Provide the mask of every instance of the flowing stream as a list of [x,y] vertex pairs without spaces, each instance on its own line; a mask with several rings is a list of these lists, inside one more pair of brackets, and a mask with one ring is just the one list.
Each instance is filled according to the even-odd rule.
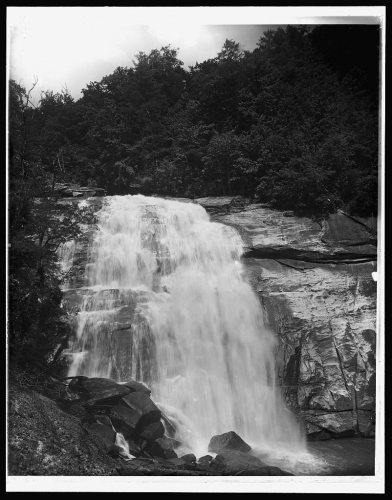
[[99,213],[98,229],[92,245],[88,273],[88,285],[83,290],[84,301],[78,317],[76,337],[71,349],[73,359],[69,374],[112,378],[122,383],[131,378],[143,382],[151,388],[153,400],[177,428],[176,438],[198,456],[206,454],[210,436],[233,430],[251,445],[264,450],[284,450],[296,453],[306,451],[304,439],[292,414],[284,407],[275,384],[275,359],[276,337],[264,324],[261,306],[251,287],[244,279],[241,258],[244,243],[234,228],[212,222],[203,207],[195,204],[138,195],[108,197]]

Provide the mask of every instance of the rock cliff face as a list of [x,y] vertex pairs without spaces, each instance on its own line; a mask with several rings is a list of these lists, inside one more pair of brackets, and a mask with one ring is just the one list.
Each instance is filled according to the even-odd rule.
[[[204,206],[214,220],[237,228],[244,241],[244,261],[246,276],[259,298],[265,313],[266,324],[273,330],[277,337],[276,367],[277,379],[287,403],[303,422],[309,439],[325,439],[359,434],[365,436],[373,435],[375,403],[376,286],[372,273],[377,271],[376,220],[349,217],[343,213],[333,214],[320,223],[305,217],[296,217],[293,212],[274,210],[260,204],[250,204],[242,198],[200,198],[193,201]],[[65,300],[70,310],[77,313],[85,291],[85,267],[88,261],[88,234],[84,240],[76,243],[73,260],[74,278],[65,294]],[[138,322],[131,314],[119,320],[118,335],[111,336],[114,351],[121,342],[121,332],[134,328],[131,323]],[[90,199],[99,208],[103,198]],[[129,348],[121,344],[121,353]]]
[[330,216],[320,224],[304,217],[295,217],[293,212],[282,212],[259,205],[243,205],[239,199],[207,199],[196,200],[212,213],[212,218],[216,221],[236,227],[241,234],[245,244],[244,262],[248,279],[259,297],[265,312],[266,322],[279,338],[276,359],[277,376],[287,403],[305,424],[309,439],[326,439],[360,434],[365,436],[372,435],[374,427],[376,317],[376,298],[377,286],[371,274],[377,270],[376,221],[349,217],[341,212]]

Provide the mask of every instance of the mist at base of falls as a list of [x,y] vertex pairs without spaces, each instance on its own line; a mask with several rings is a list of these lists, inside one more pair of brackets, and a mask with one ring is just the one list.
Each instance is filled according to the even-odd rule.
[[234,431],[252,446],[267,451],[306,452],[306,446],[294,416],[285,408],[275,383],[275,361],[276,337],[264,324],[261,306],[251,287],[244,279],[241,258],[243,243],[235,229],[211,221],[204,208],[195,204],[138,195],[108,197],[99,213],[98,229],[92,246],[83,306],[79,314],[76,336],[71,347],[72,359],[69,375],[113,378],[120,382],[133,378],[148,385],[152,392],[152,398],[177,429],[176,436],[184,448],[200,456],[207,453],[208,442],[213,435]]

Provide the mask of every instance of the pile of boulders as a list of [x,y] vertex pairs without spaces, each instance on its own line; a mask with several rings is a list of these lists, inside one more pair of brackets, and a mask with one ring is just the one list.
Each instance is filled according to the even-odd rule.
[[68,388],[81,402],[89,417],[87,422],[88,430],[99,436],[105,444],[109,456],[127,459],[123,447],[116,444],[117,434],[122,434],[129,448],[129,452],[135,459],[127,462],[125,467],[122,467],[122,474],[133,474],[137,468],[143,474],[156,474],[157,467],[161,470],[169,470],[168,474],[186,470],[193,475],[291,475],[276,467],[268,466],[256,457],[248,454],[252,448],[233,431],[217,436],[213,436],[207,451],[217,454],[214,459],[212,455],[206,455],[197,459],[194,454],[188,454],[178,457],[176,450],[183,444],[175,439],[176,428],[150,398],[151,392],[144,384],[133,380],[120,384],[105,378],[89,378],[84,376],[72,377]]
[[[68,388],[84,400],[83,406],[92,418],[89,423],[89,429],[101,436],[107,445],[108,453],[114,456],[119,454],[121,450],[115,443],[117,433],[121,433],[127,442],[130,454],[136,457],[142,456],[149,458],[156,456],[163,458],[177,458],[174,449],[180,446],[180,442],[170,437],[165,435],[165,428],[162,422],[165,418],[162,413],[150,398],[150,390],[142,384],[135,381],[119,384],[109,379],[103,378],[91,378],[80,376],[71,379]],[[176,431],[168,421],[168,432],[174,433]]]

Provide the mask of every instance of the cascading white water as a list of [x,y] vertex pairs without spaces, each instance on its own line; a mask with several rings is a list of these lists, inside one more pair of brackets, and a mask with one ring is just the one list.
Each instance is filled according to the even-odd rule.
[[[75,243],[74,239],[69,241],[65,242],[60,245],[57,250],[57,254],[59,259],[61,271],[65,274],[71,269],[73,261],[75,250]],[[67,281],[62,285],[64,290],[69,288],[69,284]]]
[[[267,449],[288,449],[304,451],[303,440],[293,416],[284,406],[275,387],[274,354],[277,338],[265,327],[260,303],[243,276],[243,268],[240,260],[243,249],[242,240],[234,228],[212,222],[204,209],[200,205],[138,195],[109,197],[99,213],[99,229],[94,240],[89,269],[89,286],[85,290],[85,298],[78,324],[77,338],[70,350],[74,353],[69,375],[112,377],[121,381],[130,376],[150,386],[154,400],[177,427],[176,437],[198,456],[206,453],[211,436],[233,430],[249,443]],[[123,341],[115,340],[121,332]]]

